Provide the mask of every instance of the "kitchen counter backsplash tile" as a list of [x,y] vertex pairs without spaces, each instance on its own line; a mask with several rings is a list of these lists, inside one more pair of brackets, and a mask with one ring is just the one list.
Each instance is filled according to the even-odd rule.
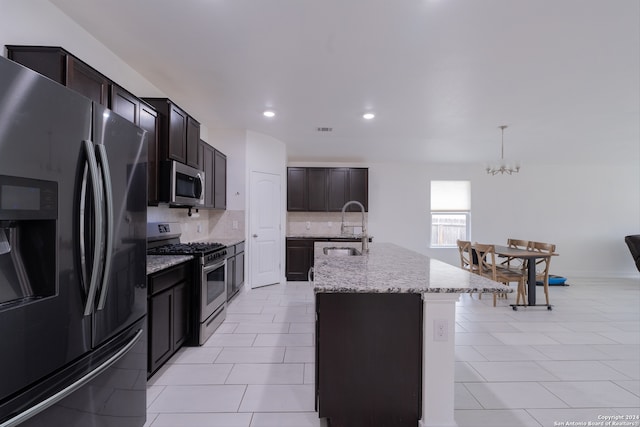
[[199,209],[197,213],[192,209],[192,217],[187,216],[188,209],[178,208],[161,207],[148,207],[147,214],[149,223],[156,222],[179,222],[182,226],[182,231],[181,242],[217,242],[223,239],[231,239],[244,240],[245,236],[245,210],[226,210],[222,211],[216,210]]
[[[314,292],[349,293],[460,293],[483,292],[514,292],[509,287],[481,276],[470,273],[460,268],[389,243],[371,243],[369,253],[358,256],[346,256],[324,255],[323,247],[335,247],[337,243],[325,242],[316,242],[314,246]],[[346,242],[339,243],[339,247],[352,247],[361,250],[361,243]]]
[[[315,237],[319,236],[326,237],[340,237],[342,216],[341,212],[287,212],[287,236],[306,237]],[[345,223],[351,231],[353,226],[358,230],[362,224],[362,217],[360,212],[347,212],[345,215]],[[365,212],[365,225],[368,225],[368,214]]]
[[184,262],[192,260],[194,257],[191,255],[147,255],[147,275],[149,275],[162,270]]

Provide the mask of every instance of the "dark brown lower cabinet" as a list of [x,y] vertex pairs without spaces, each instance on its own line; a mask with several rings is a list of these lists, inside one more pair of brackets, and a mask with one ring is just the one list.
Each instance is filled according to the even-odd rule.
[[313,266],[314,246],[314,242],[317,240],[305,238],[286,238],[286,277],[288,281],[307,281],[308,279],[309,269]]
[[[286,239],[286,259],[285,272],[287,281],[308,281],[310,268],[314,266],[314,242],[358,242],[362,239],[357,238],[341,237],[320,238],[310,237],[290,237]],[[373,238],[369,238],[370,243]]]
[[190,325],[189,320],[192,283],[191,279],[192,263],[188,262],[167,269],[149,276],[148,319],[149,330],[148,335],[148,375],[153,374],[179,349],[188,338],[190,333]]
[[422,381],[422,303],[421,294],[373,293],[318,293],[316,297],[316,408],[321,418],[328,418],[330,427],[416,427],[421,417]]

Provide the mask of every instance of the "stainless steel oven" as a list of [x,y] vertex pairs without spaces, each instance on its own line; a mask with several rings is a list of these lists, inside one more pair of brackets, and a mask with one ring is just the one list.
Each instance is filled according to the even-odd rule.
[[167,255],[186,254],[194,256],[197,267],[193,292],[194,303],[193,318],[189,320],[193,327],[193,335],[187,342],[192,345],[203,345],[206,341],[223,322],[226,315],[226,297],[227,293],[226,284],[226,246],[219,243],[202,242],[192,243],[180,243],[180,223],[149,223],[147,231],[149,245],[148,254],[161,255]]
[[207,262],[206,257],[201,257],[201,265],[202,276],[200,288],[200,311],[198,340],[198,344],[202,345],[220,325],[225,320],[226,296],[226,259],[218,260]]

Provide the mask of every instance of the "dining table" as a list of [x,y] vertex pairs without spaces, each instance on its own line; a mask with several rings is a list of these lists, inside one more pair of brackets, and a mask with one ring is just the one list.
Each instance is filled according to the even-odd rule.
[[546,306],[548,310],[552,310],[552,304],[536,304],[536,263],[539,258],[548,258],[559,255],[556,253],[548,253],[505,246],[498,245],[494,245],[496,254],[500,256],[522,259],[527,261],[527,273],[528,277],[527,282],[527,304],[511,304],[514,311],[520,306]]

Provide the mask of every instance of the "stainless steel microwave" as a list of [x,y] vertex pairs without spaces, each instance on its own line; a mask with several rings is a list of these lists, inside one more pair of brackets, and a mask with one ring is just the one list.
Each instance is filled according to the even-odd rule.
[[161,172],[164,176],[163,183],[169,186],[168,191],[169,198],[168,202],[171,204],[185,206],[192,206],[196,207],[204,205],[205,183],[205,176],[204,171],[199,170],[181,163],[174,161],[163,162]]

